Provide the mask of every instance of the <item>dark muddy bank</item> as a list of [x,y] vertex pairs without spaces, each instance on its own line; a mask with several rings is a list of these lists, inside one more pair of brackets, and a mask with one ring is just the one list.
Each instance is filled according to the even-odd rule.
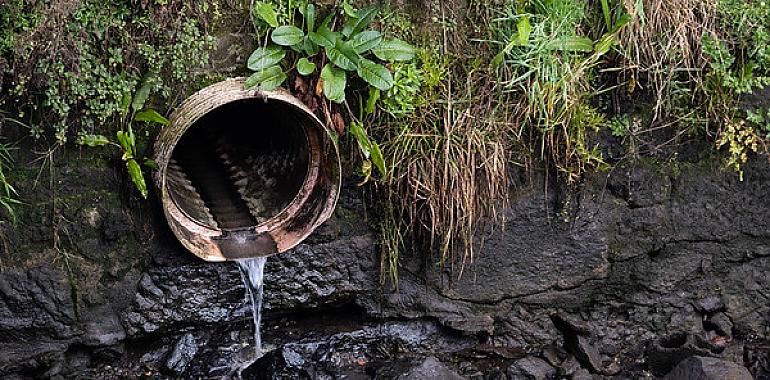
[[[757,380],[770,378],[770,228],[770,164],[754,159],[746,169],[744,181],[708,161],[664,165],[647,161],[621,165],[608,174],[597,174],[574,192],[547,190],[537,173],[517,185],[504,229],[490,235],[477,259],[459,279],[419,253],[404,256],[397,291],[379,284],[380,261],[359,188],[348,181],[333,218],[298,248],[267,261],[264,340],[270,352],[243,372],[243,378],[337,378],[349,375],[382,378],[409,378],[572,379],[662,377],[681,363],[672,375],[717,369],[745,377],[747,368]],[[26,165],[20,191],[34,195],[18,226],[2,225],[4,253],[0,281],[0,375],[13,378],[67,378],[80,377],[219,378],[233,374],[233,367],[248,357],[252,325],[236,265],[204,263],[185,251],[171,236],[155,201],[143,202],[131,198],[117,162],[69,151],[57,157],[53,169],[56,192],[50,192],[46,170],[34,188],[36,164]],[[18,163],[28,162],[33,156],[20,150]],[[719,358],[727,362],[714,362],[690,357]]]

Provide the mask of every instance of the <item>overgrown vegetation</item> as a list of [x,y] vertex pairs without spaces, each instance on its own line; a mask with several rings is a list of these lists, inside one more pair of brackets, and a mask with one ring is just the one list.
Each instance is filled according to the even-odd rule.
[[49,146],[62,146],[78,135],[113,134],[124,125],[125,100],[142,88],[155,95],[155,100],[162,110],[180,101],[190,83],[195,83],[194,71],[206,65],[213,39],[202,32],[194,15],[203,12],[207,2],[198,5],[158,2],[140,6],[124,0],[98,1],[93,0],[38,2],[17,0],[10,2],[4,10],[1,22],[10,29],[4,28],[0,48],[2,54],[0,107],[15,111],[14,117],[24,121],[32,137]]
[[[305,0],[238,2],[248,10],[257,48],[248,60],[248,87],[269,90],[283,85],[326,121],[328,126],[356,146],[363,182],[371,181],[378,203],[383,276],[397,283],[399,255],[408,250],[431,252],[438,264],[461,268],[474,259],[488,226],[503,223],[500,211],[508,200],[513,167],[542,167],[572,188],[578,187],[588,173],[605,170],[624,157],[608,157],[600,140],[624,146],[626,156],[665,155],[690,140],[710,141],[742,179],[742,167],[753,153],[766,153],[770,135],[770,109],[746,103],[748,94],[770,84],[770,2],[750,0],[487,0],[418,2],[405,11],[403,4],[374,6],[368,1],[309,2]],[[177,1],[88,0],[40,2],[9,0],[0,16],[1,109],[10,110],[41,144],[57,147],[74,141],[87,146],[117,146],[132,180],[143,197],[147,191],[141,166],[153,167],[144,156],[144,147],[156,124],[166,123],[162,115],[199,82],[196,69],[206,66],[212,41],[204,25],[213,15],[221,15],[224,3],[212,0],[193,4]],[[9,211],[18,199],[6,176],[10,163],[5,144],[0,147],[0,206]]]

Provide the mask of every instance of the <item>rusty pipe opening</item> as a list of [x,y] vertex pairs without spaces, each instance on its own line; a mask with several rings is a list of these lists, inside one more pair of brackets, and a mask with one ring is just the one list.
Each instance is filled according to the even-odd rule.
[[231,79],[207,87],[184,101],[171,116],[171,124],[160,133],[154,147],[159,168],[154,180],[160,191],[165,216],[174,234],[187,249],[205,260],[218,261],[265,256],[285,251],[297,245],[330,216],[336,203],[340,185],[340,164],[337,148],[326,128],[302,103],[284,91],[272,92],[245,91],[242,79]]

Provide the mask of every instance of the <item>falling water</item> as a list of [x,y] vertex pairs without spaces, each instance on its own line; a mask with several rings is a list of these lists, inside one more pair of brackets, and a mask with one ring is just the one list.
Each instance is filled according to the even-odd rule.
[[257,358],[261,356],[262,350],[260,329],[261,319],[261,310],[263,298],[263,272],[265,263],[267,259],[266,257],[260,257],[256,258],[236,260],[241,270],[241,275],[246,291],[247,302],[250,301],[252,309],[254,325],[254,344]]

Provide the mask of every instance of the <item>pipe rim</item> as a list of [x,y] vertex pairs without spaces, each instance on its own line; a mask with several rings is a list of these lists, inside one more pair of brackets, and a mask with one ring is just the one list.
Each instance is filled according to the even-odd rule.
[[[182,245],[198,257],[208,261],[224,261],[228,259],[217,246],[216,239],[238,231],[252,231],[258,236],[268,234],[276,243],[276,254],[297,246],[318,227],[330,217],[337,202],[341,185],[341,168],[338,147],[330,131],[304,104],[284,90],[272,91],[247,90],[243,88],[244,78],[232,78],[209,86],[188,97],[172,113],[169,126],[162,129],[155,143],[156,160],[160,167],[155,173],[155,183],[159,189],[165,217],[172,231]],[[262,223],[252,226],[225,230],[205,225],[185,212],[171,196],[167,181],[168,163],[175,148],[185,133],[204,115],[233,101],[258,99],[283,105],[299,113],[296,117],[301,125],[308,150],[308,161],[305,177],[299,190],[288,204]],[[309,201],[310,197],[319,192],[328,192],[325,201],[316,206],[319,210],[310,224],[296,231],[291,223],[293,218],[300,214]],[[323,163],[332,166],[327,170],[320,170]]]

